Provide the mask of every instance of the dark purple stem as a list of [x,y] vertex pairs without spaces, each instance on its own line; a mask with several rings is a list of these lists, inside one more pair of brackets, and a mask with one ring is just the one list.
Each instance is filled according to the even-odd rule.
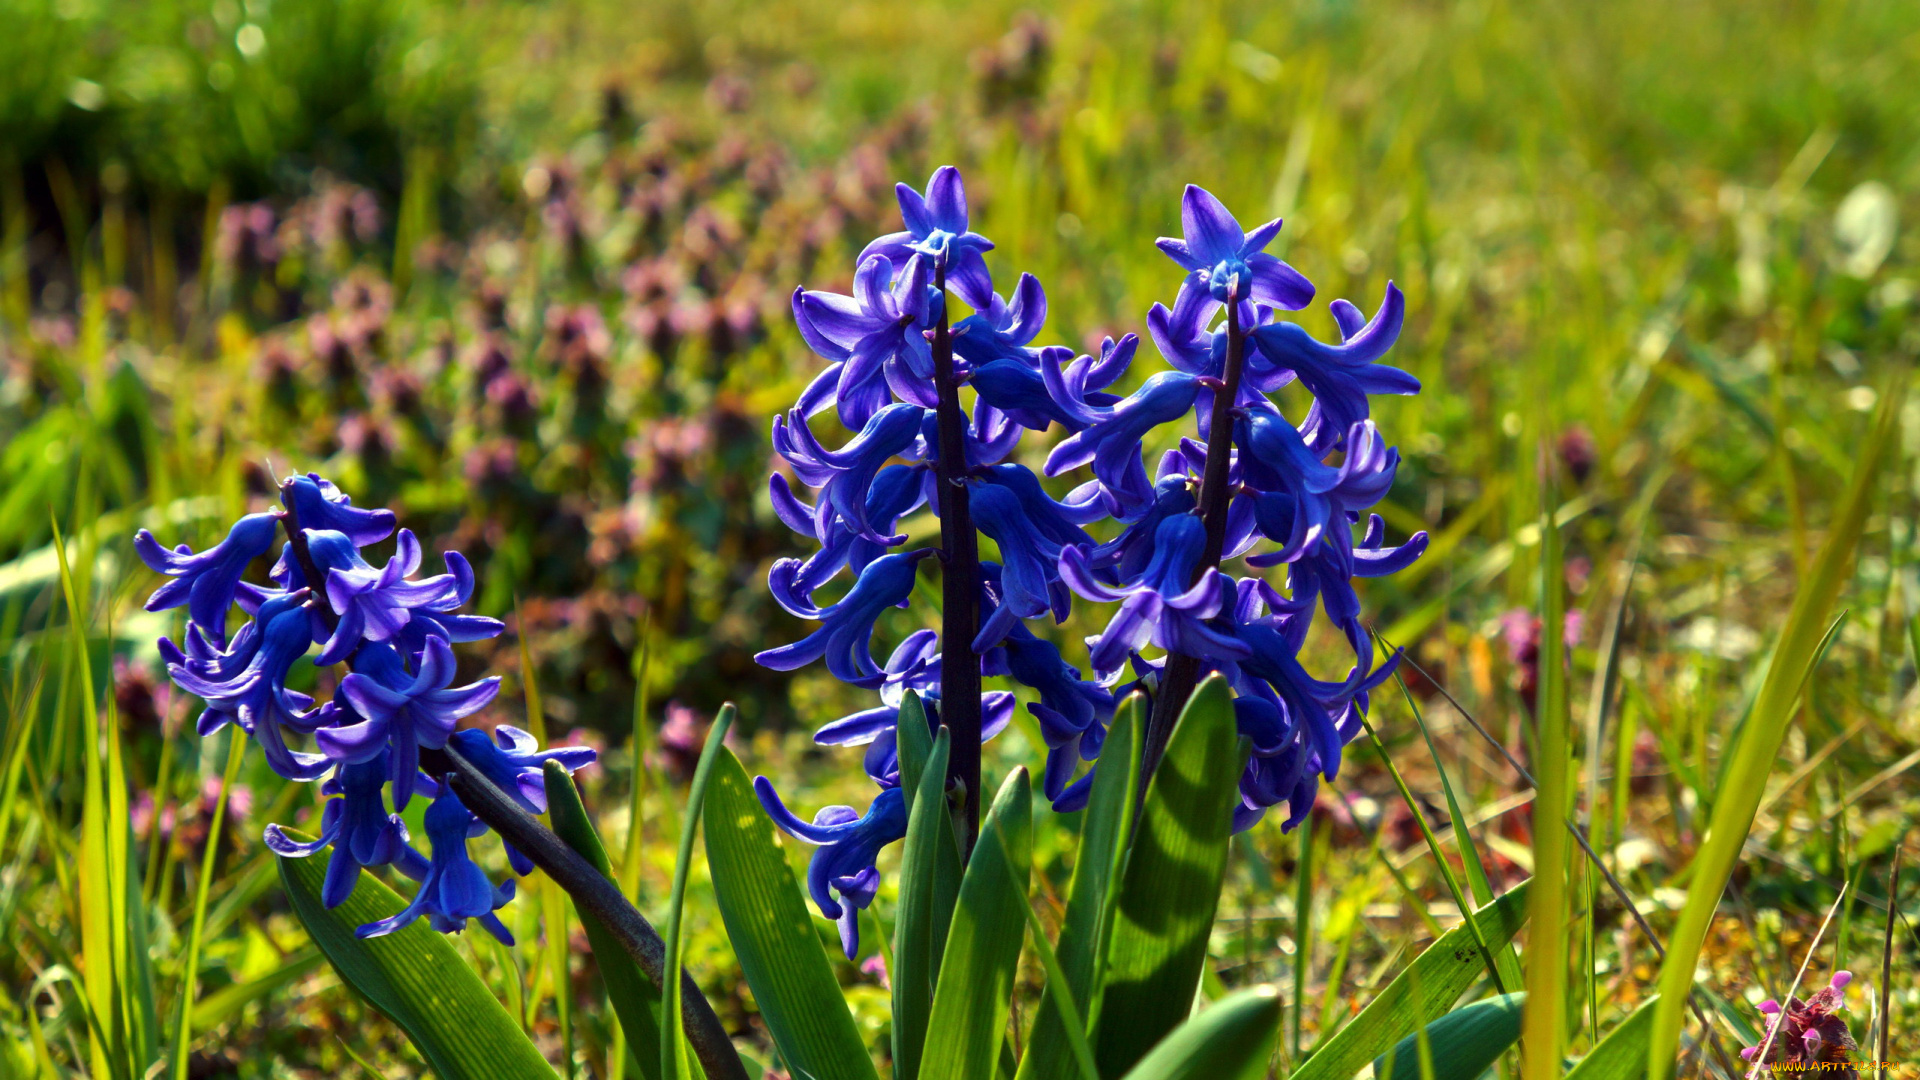
[[942,540],[942,664],[939,718],[952,732],[949,785],[959,787],[962,801],[956,812],[963,858],[969,855],[979,830],[981,775],[981,666],[971,647],[978,628],[977,606],[981,577],[976,533],[971,522],[965,451],[965,416],[961,412],[945,296],[945,269],[936,270],[935,285],[942,307],[933,333],[932,348],[937,399],[937,473]]
[[[1194,571],[1192,581],[1197,583],[1205,573],[1217,569],[1223,554],[1228,513],[1232,492],[1228,485],[1232,443],[1232,412],[1241,378],[1245,340],[1238,318],[1239,289],[1227,304],[1227,348],[1220,386],[1214,387],[1205,466],[1198,505],[1206,536],[1202,556]],[[1143,791],[1164,754],[1175,722],[1197,685],[1204,667],[1201,659],[1171,652],[1166,660],[1144,744],[1141,782]]]

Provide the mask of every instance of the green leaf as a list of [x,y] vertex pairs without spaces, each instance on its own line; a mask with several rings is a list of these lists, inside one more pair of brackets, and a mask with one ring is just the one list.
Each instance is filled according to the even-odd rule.
[[693,849],[703,814],[704,801],[716,760],[723,752],[731,756],[723,741],[737,714],[732,702],[724,703],[709,730],[690,784],[670,892],[664,944],[665,948],[660,1019],[661,1042],[660,1075],[665,1080],[696,1075],[688,1067],[686,1033],[679,1020],[682,1014],[683,922],[685,894],[693,856]]
[[[1109,768],[1097,770],[1086,808],[1063,922],[1060,928],[1057,955],[1067,989],[1085,1021],[1098,989],[1098,963],[1111,927],[1111,914],[1135,812],[1147,697],[1136,692],[1121,703],[1107,735],[1103,757]],[[1072,1061],[1051,978],[1042,998],[1018,1073],[1019,1080],[1035,1080],[1063,1075]],[[1110,767],[1129,762],[1130,768]]]
[[1178,718],[1165,755],[1154,774],[1121,883],[1095,1032],[1096,1051],[1103,1076],[1121,1075],[1188,1016],[1199,982],[1226,867],[1241,756],[1233,711],[1225,680],[1216,675],[1201,683]]
[[1124,1076],[1124,1080],[1254,1080],[1265,1075],[1278,1032],[1281,1004],[1275,987],[1265,986],[1238,991],[1215,1004],[1173,1031]]
[[[609,928],[577,902],[574,909],[587,935],[611,1005],[619,1019],[632,1062],[647,1080],[657,1080],[660,1057],[659,1011],[661,995],[657,986],[642,972]],[[543,768],[551,828],[568,845],[583,856],[603,875],[612,878],[609,860],[571,778],[557,762],[547,762]]]
[[[419,919],[381,938],[359,939],[354,932],[358,926],[394,915],[406,906],[402,897],[370,875],[363,874],[349,898],[331,911],[319,900],[326,872],[325,860],[277,857],[281,876],[293,909],[340,976],[403,1029],[441,1080],[554,1080],[554,1071],[445,937]],[[286,830],[296,842],[308,839]]]
[[792,1074],[823,1080],[872,1080],[876,1073],[821,943],[793,874],[774,838],[774,827],[756,797],[744,769],[731,750],[721,748],[710,779],[703,816],[706,851],[717,902],[734,953],[774,1042]]
[[939,1080],[991,1080],[1000,1058],[1012,989],[1026,927],[1023,911],[1031,865],[1032,790],[1026,769],[1018,768],[1005,780],[989,810],[976,849],[966,869],[944,951],[929,1022],[927,1040],[918,1075]]
[[933,747],[933,738],[929,732],[923,704],[917,692],[908,689],[903,696],[896,725],[898,754],[903,793],[911,805]]
[[1706,833],[1692,863],[1687,898],[1671,936],[1659,980],[1660,1003],[1655,1007],[1647,1039],[1648,1075],[1654,1080],[1666,1080],[1673,1068],[1700,952],[1726,884],[1746,842],[1802,687],[1813,666],[1831,612],[1848,578],[1848,566],[1863,533],[1882,461],[1898,446],[1899,416],[1907,387],[1903,371],[1882,396],[1874,421],[1857,456],[1858,464],[1848,491],[1831,524],[1825,544],[1797,593],[1746,725],[1732,751]]
[[[1348,1024],[1321,1043],[1292,1075],[1292,1080],[1349,1080],[1357,1071],[1419,1025],[1421,1018],[1443,1014],[1486,969],[1473,933],[1464,923],[1441,936],[1392,981]],[[1521,883],[1473,916],[1489,948],[1503,948],[1525,923],[1531,881]]]
[[1375,1076],[1387,1080],[1478,1080],[1519,1037],[1526,993],[1513,993],[1482,1000],[1449,1012],[1426,1026],[1425,1032],[1430,1054],[1431,1073],[1423,1077],[1417,1033],[1406,1037],[1375,1062]]
[[[895,943],[891,976],[893,998],[892,1037],[897,1080],[914,1080],[922,1054],[940,962],[958,895],[962,872],[944,788],[950,754],[950,732],[943,724],[917,776],[932,779],[908,790],[912,799],[899,879],[900,891],[895,920]],[[901,737],[903,781],[908,774],[904,748],[911,737]],[[904,703],[902,731],[910,727]]]
[[1649,998],[1612,1031],[1567,1073],[1565,1080],[1637,1080],[1644,1075],[1646,1065],[1645,1044],[1658,996]]

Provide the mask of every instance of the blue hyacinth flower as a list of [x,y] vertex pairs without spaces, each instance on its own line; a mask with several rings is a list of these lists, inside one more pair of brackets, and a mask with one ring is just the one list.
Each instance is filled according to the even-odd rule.
[[466,841],[485,829],[450,789],[443,788],[425,814],[425,827],[431,847],[431,858],[423,874],[418,892],[403,910],[390,917],[360,926],[355,933],[362,938],[382,936],[408,925],[424,913],[435,931],[459,932],[470,919],[475,919],[503,944],[512,945],[515,939],[494,912],[512,899],[516,883],[510,878],[497,887],[471,859]]
[[1293,371],[1315,400],[1300,431],[1316,455],[1338,450],[1350,427],[1369,418],[1369,394],[1411,395],[1420,392],[1419,380],[1405,371],[1377,363],[1396,342],[1404,318],[1404,297],[1390,281],[1382,305],[1371,320],[1358,327],[1358,309],[1340,300],[1333,307],[1345,340],[1337,346],[1318,341],[1297,324],[1282,322],[1256,327],[1251,334],[1263,353],[1275,364]]
[[[376,569],[364,561],[343,534],[308,532],[310,548],[317,553],[324,548],[339,554],[328,562],[326,593],[339,621],[315,662],[322,666],[338,663],[364,642],[383,642],[399,637],[417,611],[450,611],[464,602],[472,587],[471,568],[455,552],[446,556],[447,573],[415,581],[408,578],[419,568],[422,551],[412,531],[403,529],[398,532],[398,549],[383,568]],[[496,620],[484,620],[487,628],[497,633]]]
[[[824,536],[815,532],[819,527],[814,507],[808,506],[793,494],[784,476],[775,472],[770,479],[770,497],[777,516],[794,531],[822,543],[820,550],[805,560],[777,559],[768,579],[775,599],[790,611],[812,609],[812,594],[846,567],[857,575],[875,559],[887,553],[887,546],[861,536],[836,516],[829,521]],[[929,468],[899,464],[880,469],[867,493],[864,517],[873,531],[891,534],[900,519],[926,503]]]
[[277,516],[269,512],[243,516],[218,545],[196,554],[185,543],[172,550],[164,548],[146,528],[136,532],[134,550],[151,569],[172,579],[156,590],[144,605],[147,611],[161,611],[186,604],[191,621],[216,642],[224,644],[227,613],[234,603],[241,577],[250,562],[270,550],[277,530]]
[[774,448],[792,467],[797,478],[807,486],[821,489],[814,511],[815,536],[827,536],[836,516],[856,536],[886,547],[902,541],[879,533],[868,520],[865,507],[877,473],[895,456],[916,460],[926,457],[922,433],[928,410],[905,402],[889,405],[875,413],[857,435],[839,450],[829,450],[819,443],[798,411],[774,419],[772,438]]
[[937,316],[939,300],[931,294],[929,264],[917,258],[909,260],[896,276],[896,267],[884,257],[864,258],[855,275],[853,296],[796,289],[792,299],[793,316],[804,340],[819,355],[837,364],[815,378],[798,402],[797,411],[810,417],[833,403],[843,424],[857,430],[890,401],[890,389],[929,408],[934,405],[932,353],[925,332]]
[[490,738],[486,731],[475,728],[456,730],[449,739],[480,772],[531,814],[547,813],[547,801],[543,767],[546,761],[555,761],[570,775],[595,761],[598,753],[590,747],[572,746],[543,750],[532,734],[511,725],[502,724],[495,727]]
[[824,917],[837,922],[846,956],[856,958],[859,947],[858,912],[870,904],[880,884],[876,861],[878,852],[886,845],[904,838],[907,827],[907,809],[902,790],[896,786],[879,792],[864,817],[848,806],[828,806],[819,811],[811,823],[800,820],[786,808],[766,776],[757,776],[754,789],[767,813],[782,830],[804,842],[821,846],[808,865],[808,891]]
[[899,267],[916,255],[925,256],[937,266],[945,267],[946,284],[976,310],[988,307],[993,287],[982,254],[995,246],[987,238],[969,230],[968,208],[961,174],[952,166],[942,166],[933,173],[923,194],[903,183],[896,185],[896,194],[906,230],[877,237],[864,248],[858,260],[863,263],[873,255],[883,255]]
[[1047,303],[1043,288],[1032,274],[1022,273],[1010,302],[996,292],[991,294],[986,305],[953,326],[951,339],[953,352],[969,365],[978,366],[999,359],[1010,359],[1031,364],[1031,351],[1026,347],[1043,328],[1047,312]]
[[277,823],[266,827],[264,840],[269,849],[282,856],[305,857],[329,846],[333,847],[321,893],[324,907],[335,908],[350,895],[362,868],[398,864],[411,876],[419,877],[426,871],[426,861],[408,845],[408,831],[398,814],[389,814],[381,795],[388,778],[388,764],[384,756],[360,764],[343,766],[322,787],[323,794],[330,796],[323,809],[318,837],[312,842],[298,843],[288,838]]
[[283,497],[291,506],[302,529],[337,531],[345,535],[359,548],[374,544],[393,534],[397,516],[389,509],[364,509],[353,507],[350,499],[328,480],[315,473],[290,478],[283,487]]
[[1091,462],[1094,474],[1125,516],[1144,510],[1154,498],[1141,459],[1141,441],[1153,428],[1180,418],[1190,410],[1201,387],[1197,377],[1180,372],[1160,372],[1147,379],[1133,394],[1103,411],[1098,421],[1054,446],[1043,471],[1050,477]]
[[1099,603],[1122,603],[1102,633],[1088,638],[1090,666],[1105,680],[1119,673],[1131,654],[1150,642],[1168,651],[1210,660],[1235,659],[1246,656],[1246,647],[1228,633],[1208,625],[1208,621],[1230,610],[1237,593],[1230,578],[1216,570],[1207,570],[1194,582],[1194,572],[1205,544],[1205,527],[1195,515],[1179,515],[1166,518],[1155,531],[1152,557],[1138,578],[1115,585],[1101,579],[1089,564],[1086,548],[1066,548],[1059,563],[1063,580],[1079,595]]
[[1183,268],[1200,274],[1214,300],[1247,299],[1260,300],[1286,310],[1299,310],[1311,302],[1315,289],[1296,269],[1264,251],[1281,229],[1282,219],[1275,219],[1247,234],[1217,198],[1197,185],[1187,185],[1180,205],[1184,239],[1160,238],[1155,244]]
[[209,663],[174,663],[169,670],[175,684],[208,704],[198,720],[197,733],[204,737],[233,722],[256,739],[273,771],[287,779],[303,781],[319,778],[331,764],[325,755],[293,751],[285,742],[282,726],[309,733],[332,719],[330,706],[314,708],[311,697],[284,687],[290,666],[306,654],[311,645],[311,624],[302,592],[263,607],[263,630],[247,643],[248,654],[243,662],[231,652]]
[[341,681],[339,694],[362,720],[317,731],[316,742],[329,759],[345,763],[368,761],[391,748],[389,777],[393,784],[392,800],[396,810],[405,810],[415,786],[420,748],[442,749],[459,720],[476,712],[494,699],[501,679],[495,675],[464,687],[452,687],[457,665],[449,644],[441,638],[429,638],[414,673],[407,672],[398,653],[386,645],[364,646],[356,658],[354,671]]
[[[1059,578],[1058,563],[1063,545],[1058,537],[1030,518],[1019,495],[1009,487],[988,483],[971,484],[969,500],[975,528],[997,542],[1002,562],[998,580],[1000,600],[993,613],[982,619],[971,647],[978,654],[1000,642],[1021,619],[1042,617],[1051,611],[1057,621],[1063,621],[1071,608],[1071,594]],[[1091,544],[1091,540],[1079,528],[1071,526],[1076,543]]]
[[1087,791],[1076,791],[1077,798],[1066,797],[1077,762],[1097,759],[1116,704],[1115,695],[1082,678],[1080,670],[1065,662],[1056,646],[1018,625],[1004,643],[1007,673],[1016,681],[1039,692],[1040,701],[1027,703],[1028,711],[1038,720],[1048,751],[1041,789],[1059,813],[1080,809]]
[[825,608],[795,611],[802,616],[824,623],[821,628],[797,642],[756,654],[755,661],[774,670],[793,670],[825,656],[828,669],[836,678],[853,685],[874,689],[885,681],[885,673],[871,655],[871,640],[877,619],[889,607],[904,606],[912,592],[918,562],[934,553],[930,548],[907,553],[887,555],[869,564],[842,600]]

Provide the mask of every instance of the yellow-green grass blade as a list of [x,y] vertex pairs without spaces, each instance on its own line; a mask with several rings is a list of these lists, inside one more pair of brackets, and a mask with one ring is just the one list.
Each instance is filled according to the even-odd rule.
[[1375,1076],[1385,1080],[1477,1080],[1519,1039],[1525,993],[1512,993],[1478,1001],[1450,1012],[1399,1041],[1390,1051],[1375,1062]]
[[[1534,871],[1525,977],[1527,996],[1522,1064],[1522,1080],[1555,1080],[1561,1071],[1566,1029],[1570,936],[1567,832],[1559,826],[1571,807],[1569,718],[1564,641],[1564,572],[1560,530],[1545,511],[1541,523],[1541,628],[1539,632],[1539,679],[1534,719],[1537,752],[1536,795],[1532,806]],[[1552,484],[1547,484],[1546,505],[1552,506]]]
[[1215,674],[1200,685],[1178,718],[1165,755],[1153,775],[1121,883],[1095,1035],[1096,1053],[1103,1075],[1119,1075],[1131,1069],[1151,1048],[1186,1019],[1200,979],[1226,867],[1242,751],[1226,681]]
[[1264,1075],[1278,1035],[1281,1007],[1277,991],[1268,985],[1239,991],[1224,998],[1175,1029],[1124,1075],[1123,1080],[1254,1080]]
[[[607,926],[584,907],[574,905],[592,948],[608,997],[618,1019],[627,1050],[646,1080],[657,1080],[660,1055],[659,1010],[661,991],[639,968]],[[564,842],[585,857],[602,875],[612,879],[610,861],[571,779],[560,765],[549,761],[543,768],[551,827]]]
[[326,957],[315,947],[309,947],[284,960],[281,966],[260,977],[231,985],[201,999],[194,1004],[192,1014],[194,1029],[205,1031],[233,1018],[247,1005],[290,983],[300,980],[326,963]]
[[[916,784],[906,788],[912,799],[902,858],[891,977],[893,1001],[892,1032],[895,1074],[901,1080],[912,1080],[918,1072],[942,954],[960,886],[962,871],[945,793],[945,780],[950,754],[950,731],[943,725],[928,749],[908,749],[925,741],[910,733],[926,729],[924,719],[915,724],[908,715],[909,707],[918,711],[917,696],[910,693],[902,708],[900,745],[903,784],[911,776]],[[910,754],[918,763],[909,768]]]
[[1897,441],[1900,410],[1906,395],[1906,375],[1902,371],[1883,395],[1858,457],[1857,469],[1823,547],[1796,595],[1743,733],[1734,747],[1704,839],[1692,863],[1687,898],[1671,936],[1659,980],[1660,1003],[1655,1009],[1647,1040],[1648,1077],[1663,1080],[1671,1074],[1698,959],[1718,903],[1744,845],[1799,696],[1837,599],[1848,578],[1847,569],[1864,529],[1881,464]]
[[[1122,702],[1109,729],[1102,757],[1105,767],[1097,772],[1087,802],[1057,949],[1063,988],[1081,1008],[1081,1020],[1091,1028],[1100,985],[1100,962],[1112,925],[1112,915],[1138,798],[1141,743],[1148,708],[1146,695],[1135,693]],[[1019,1080],[1037,1080],[1062,1075],[1070,1063],[1070,1047],[1056,996],[1055,979],[1049,977],[1018,1072]]]
[[1001,1059],[1009,1005],[1026,927],[1023,912],[1031,867],[1032,806],[1030,782],[1025,768],[1016,768],[1002,785],[987,815],[975,851],[966,868],[944,950],[918,1076],[930,1080],[992,1080]]
[[668,917],[664,942],[666,953],[661,990],[661,1080],[674,1080],[689,1075],[685,1034],[679,1021],[681,1014],[682,933],[685,893],[692,862],[695,838],[700,826],[704,800],[716,760],[724,748],[723,741],[737,714],[733,703],[725,703],[717,714],[692,777],[670,893]]
[[[1347,1080],[1420,1024],[1421,1018],[1445,1013],[1486,969],[1473,932],[1463,924],[1442,935],[1374,997],[1356,1017],[1320,1044],[1292,1075],[1292,1080]],[[1494,948],[1504,947],[1525,923],[1531,883],[1523,882],[1472,916],[1481,938]]]
[[[569,973],[570,937],[566,918],[567,898],[561,886],[543,873],[535,881],[544,932],[544,942],[541,951],[551,985],[560,1037],[560,1054],[563,1074],[571,1080],[574,1076],[571,978]],[[540,745],[546,745],[547,737],[542,700],[524,628],[526,624],[515,597],[515,622],[520,629],[517,645],[529,731]],[[532,1004],[537,1011],[537,998]]]
[[[1469,888],[1476,907],[1483,907],[1494,899],[1491,884],[1446,770],[1420,708],[1397,671],[1395,677],[1433,760],[1445,800],[1456,847],[1460,850]],[[1517,988],[1523,985],[1524,978],[1516,950],[1510,945],[1492,952],[1501,986]]]
[[[441,1080],[554,1080],[555,1073],[517,1024],[443,935],[419,920],[382,937],[363,939],[355,934],[358,926],[397,914],[405,905],[403,898],[369,874],[363,874],[350,896],[338,908],[325,909],[320,898],[327,868],[323,859],[277,857],[281,876],[294,911],[341,978],[401,1027]],[[287,830],[296,841],[308,839]]]
[[794,876],[774,838],[774,827],[756,797],[746,773],[732,751],[722,748],[713,767],[702,814],[706,851],[717,903],[734,953],[769,1033],[792,1074],[824,1080],[872,1080],[876,1072],[837,982]]
[[1658,999],[1658,995],[1649,998],[1594,1046],[1566,1075],[1566,1080],[1637,1080],[1644,1075],[1647,1060],[1644,1048]]

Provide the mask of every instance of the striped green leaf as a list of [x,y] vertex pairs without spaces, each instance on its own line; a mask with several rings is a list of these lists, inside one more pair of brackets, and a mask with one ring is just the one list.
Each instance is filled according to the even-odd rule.
[[[587,935],[611,1005],[619,1019],[631,1062],[647,1080],[658,1080],[660,1056],[660,990],[637,965],[606,924],[576,902],[575,911]],[[543,767],[551,828],[567,844],[587,859],[602,874],[612,879],[610,864],[602,843],[570,777],[560,765],[550,761]]]
[[1565,1080],[1638,1080],[1645,1074],[1646,1058],[1644,1048],[1658,996],[1650,997],[1612,1031],[1567,1073]]
[[932,1080],[992,1080],[1000,1060],[1013,984],[1026,929],[1023,910],[1031,867],[1032,794],[1027,771],[1021,767],[1007,777],[989,810],[976,848],[965,872],[943,955],[918,1076]]
[[[1444,1014],[1486,969],[1473,933],[1464,923],[1441,936],[1392,981],[1348,1024],[1321,1043],[1292,1075],[1292,1080],[1349,1080],[1360,1069],[1418,1026],[1422,1018]],[[1481,936],[1493,950],[1505,947],[1525,922],[1531,882],[1522,882],[1474,915]]]
[[1425,1026],[1428,1060],[1422,1063],[1418,1033],[1406,1036],[1375,1063],[1375,1076],[1387,1080],[1477,1080],[1519,1039],[1525,992],[1495,996],[1454,1010]]
[[1278,1032],[1281,1004],[1275,987],[1265,986],[1246,989],[1227,996],[1173,1031],[1124,1076],[1124,1080],[1253,1080],[1264,1075]]
[[1666,1080],[1673,1068],[1699,956],[1716,909],[1749,834],[1802,687],[1817,658],[1819,647],[1866,524],[1882,462],[1898,444],[1899,417],[1907,386],[1902,373],[1881,397],[1878,411],[1858,453],[1856,471],[1820,553],[1797,592],[1746,725],[1732,751],[1705,835],[1692,863],[1687,899],[1671,936],[1658,983],[1661,1001],[1654,1009],[1647,1039],[1648,1075],[1654,1080]]
[[[386,936],[362,940],[355,935],[357,926],[397,914],[406,904],[398,894],[366,873],[341,906],[327,910],[319,900],[326,869],[325,860],[278,857],[280,873],[293,909],[340,976],[401,1027],[441,1080],[554,1080],[554,1071],[508,1013],[446,939],[420,919]],[[288,829],[290,838],[307,840]]]
[[1232,704],[1225,681],[1216,674],[1198,688],[1179,717],[1164,756],[1153,777],[1120,886],[1095,1034],[1096,1053],[1103,1076],[1122,1075],[1187,1018],[1202,972],[1227,860],[1240,752]]
[[[1130,762],[1130,768],[1108,768],[1097,772],[1084,815],[1065,916],[1059,934],[1057,955],[1067,989],[1085,1021],[1097,991],[1098,960],[1111,927],[1111,914],[1134,816],[1147,705],[1145,695],[1133,694],[1120,705],[1108,734],[1102,759],[1111,766]],[[1018,1072],[1019,1080],[1064,1076],[1072,1061],[1051,979],[1036,1014],[1034,1027]]]
[[730,749],[720,749],[706,795],[702,821],[709,868],[718,905],[734,953],[770,1034],[793,1075],[823,1080],[874,1080],[875,1070],[845,1002],[791,869],[774,839],[774,827],[756,798],[746,772]]
[[[959,890],[962,872],[945,793],[945,780],[950,754],[950,731],[943,725],[913,777],[931,779],[907,789],[911,794],[908,829],[903,850],[891,977],[893,999],[892,1032],[895,1069],[898,1080],[914,1080],[922,1054],[940,961]],[[903,780],[907,779],[907,735],[901,737]],[[903,704],[903,732],[910,727]]]

